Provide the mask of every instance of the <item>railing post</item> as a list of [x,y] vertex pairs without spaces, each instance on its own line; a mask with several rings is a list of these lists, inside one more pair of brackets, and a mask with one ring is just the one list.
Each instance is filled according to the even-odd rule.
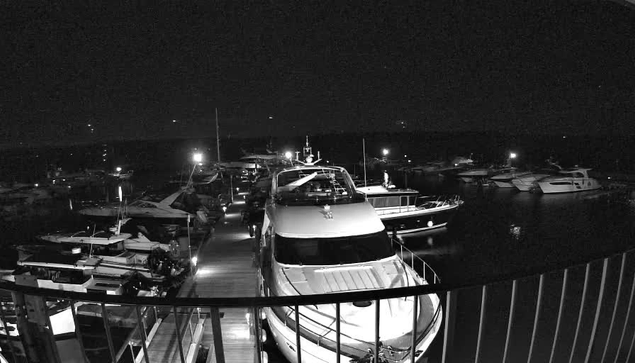
[[558,314],[552,347],[549,360],[549,363],[552,363],[555,355],[555,350],[560,330],[560,326],[562,318],[562,314],[564,309],[564,305],[566,294],[568,282],[568,274],[569,270],[568,268],[564,270],[560,300]]
[[527,363],[530,363],[533,351],[536,336],[540,315],[540,311],[542,303],[543,292],[544,286],[545,274],[541,274],[540,277],[538,291],[538,295],[536,305],[534,321],[529,351],[528,356]]
[[36,345],[36,343],[30,333],[28,320],[27,319],[27,311],[25,297],[21,292],[12,292],[12,298],[16,315],[17,322],[16,323],[20,338],[26,354],[27,361],[37,361],[41,359],[37,358],[43,353]]
[[588,345],[586,357],[584,362],[587,363],[589,362],[591,354],[593,350],[593,345],[595,341],[599,320],[606,284],[608,266],[609,262],[609,258],[604,258],[603,268],[599,294],[597,304],[590,340]]
[[13,345],[11,342],[10,337],[10,333],[8,329],[5,312],[4,311],[4,303],[0,303],[0,317],[2,320],[2,328],[4,329],[5,333],[5,338],[7,345],[8,345],[14,362],[18,362],[15,354]]
[[341,307],[339,302],[335,305],[336,311],[336,363],[340,363],[341,359],[340,354],[341,356],[341,313],[340,309]]
[[147,337],[145,329],[145,325],[143,322],[143,316],[140,311],[139,305],[135,305],[136,313],[138,321],[138,329],[140,330],[140,334],[143,354],[144,354],[144,359],[146,363],[150,363],[147,348]]
[[413,306],[412,331],[411,350],[410,355],[411,353],[411,363],[415,363],[416,343],[417,339],[418,311],[419,299],[419,295],[413,295]]
[[295,321],[296,343],[296,349],[297,361],[298,363],[302,362],[301,355],[301,338],[300,325],[299,318],[300,320],[299,309],[299,305],[295,305]]
[[[253,324],[254,330],[253,334],[256,338],[256,348],[255,363],[262,363],[263,341],[262,342],[263,331],[261,326],[260,317],[260,308],[257,306],[252,307],[253,320]],[[211,316],[211,310],[210,313]]]
[[380,300],[376,298],[375,303],[375,342],[374,357],[374,361],[372,362],[379,362],[379,358],[380,338]]
[[513,325],[513,320],[515,309],[516,300],[517,294],[517,289],[518,281],[513,279],[509,314],[508,319],[508,323],[505,343],[502,361],[502,363],[506,363],[509,345],[512,327]]
[[623,253],[622,255],[620,271],[617,290],[610,324],[606,342],[605,345],[600,363],[604,362],[609,345],[610,339],[614,325],[615,320],[618,306],[622,287],[625,267],[626,261],[626,253]]
[[74,322],[77,340],[78,340],[79,346],[82,352],[83,359],[85,363],[89,363],[89,361],[85,353],[81,331],[75,308],[75,303],[72,299],[70,302],[70,307],[72,314],[72,315]]
[[635,275],[634,273],[631,289],[627,310],[626,316],[624,320],[624,323],[622,331],[617,350],[616,356],[613,363],[617,363],[620,353],[628,323],[630,316],[633,299],[634,294],[635,290]]
[[475,359],[475,363],[479,363],[480,353],[480,346],[482,338],[483,330],[485,323],[485,311],[487,296],[487,285],[482,285],[482,295],[480,311],[479,328],[478,330],[477,341]]
[[443,340],[442,363],[446,363],[448,358],[447,352],[453,344],[454,337],[455,321],[456,300],[457,295],[457,291],[447,291],[446,294],[445,319],[444,336]]
[[179,351],[181,362],[181,363],[185,363],[185,358],[182,343],[182,335],[180,330],[178,318],[177,313],[178,313],[177,308],[177,306],[173,306],[174,321],[175,325],[175,329],[177,336],[177,340]]
[[587,263],[585,272],[585,276],[583,290],[580,303],[579,310],[578,318],[572,346],[569,359],[569,363],[572,363],[574,355],[580,328],[585,304],[586,296],[588,289],[588,285],[590,273],[591,263]]
[[[214,349],[216,359],[216,363],[225,363],[224,349],[222,337],[222,331],[220,317],[219,309],[216,307],[210,307],[212,329]],[[259,332],[256,331],[257,339],[260,339]],[[260,319],[257,315],[254,319]]]
[[106,334],[109,350],[111,357],[113,363],[116,363],[116,353],[114,348],[114,344],[112,339],[112,335],[110,330],[109,323],[108,319],[109,319],[106,308],[105,303],[101,302],[102,317],[103,323],[106,333]]

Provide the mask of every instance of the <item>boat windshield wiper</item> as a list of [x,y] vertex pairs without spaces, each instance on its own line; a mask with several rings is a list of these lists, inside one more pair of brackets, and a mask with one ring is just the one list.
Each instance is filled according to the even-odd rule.
[[292,191],[298,187],[313,179],[317,176],[317,172],[308,175],[290,183],[284,186],[279,187],[278,190],[279,192]]

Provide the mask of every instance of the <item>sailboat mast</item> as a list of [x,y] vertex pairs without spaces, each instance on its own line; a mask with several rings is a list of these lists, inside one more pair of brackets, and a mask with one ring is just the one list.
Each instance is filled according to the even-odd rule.
[[220,150],[219,131],[218,115],[218,111],[216,107],[215,109],[216,123],[216,138],[217,154],[217,158],[219,164],[221,161]]
[[365,142],[365,138],[363,138],[363,160],[364,178],[364,186],[367,187],[367,182],[366,165],[366,153]]

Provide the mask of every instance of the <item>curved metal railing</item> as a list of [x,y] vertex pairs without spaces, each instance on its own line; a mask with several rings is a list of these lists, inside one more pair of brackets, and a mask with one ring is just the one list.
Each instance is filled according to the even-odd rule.
[[[392,289],[326,294],[277,297],[213,298],[170,297],[164,298],[130,297],[47,290],[0,281],[0,290],[11,293],[16,315],[23,322],[21,338],[22,350],[15,348],[4,334],[0,334],[2,353],[11,361],[26,362],[21,356],[40,354],[47,361],[59,361],[59,353],[50,334],[51,319],[35,319],[48,316],[45,304],[36,305],[46,299],[69,300],[75,320],[78,304],[94,304],[100,311],[108,345],[104,361],[118,361],[122,348],[110,332],[114,331],[107,311],[119,305],[132,308],[130,327],[136,331],[128,341],[136,362],[149,362],[152,329],[144,324],[149,320],[175,321],[174,335],[179,339],[175,361],[190,362],[197,350],[194,343],[206,328],[202,322],[211,321],[213,341],[210,347],[217,362],[233,361],[232,351],[223,349],[223,325],[227,330],[229,322],[221,322],[222,313],[237,309],[249,312],[249,318],[242,322],[251,333],[259,347],[259,312],[262,307],[294,306],[295,324],[299,324],[298,311],[301,305],[335,304],[337,313],[341,304],[363,300],[380,301],[386,299],[439,293],[443,307],[443,334],[435,339],[439,342],[425,354],[441,362],[526,361],[613,362],[630,361],[635,342],[635,316],[632,312],[635,288],[635,249],[583,264],[532,276],[523,274],[463,283],[444,283],[434,276],[433,284]],[[296,348],[297,360],[302,361],[302,341],[298,334],[295,342],[289,342]],[[421,262],[412,252],[398,250],[413,266]],[[338,354],[340,346],[339,314],[335,326]],[[6,321],[7,303],[3,302],[0,310],[2,322]],[[253,360],[257,362],[262,357],[258,348],[254,348]],[[35,352],[34,347],[47,340],[52,343]],[[77,340],[82,342],[83,329],[77,328]],[[422,355],[412,354],[408,359],[415,361]],[[376,348],[372,358],[381,361]],[[380,347],[380,338],[377,333],[375,346]],[[37,305],[44,308],[44,312],[33,310]],[[432,274],[425,263],[423,270]],[[375,317],[381,324],[377,311]]]

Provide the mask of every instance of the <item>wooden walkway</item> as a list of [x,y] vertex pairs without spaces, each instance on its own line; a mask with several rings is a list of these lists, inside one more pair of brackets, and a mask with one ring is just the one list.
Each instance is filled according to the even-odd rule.
[[[219,221],[207,240],[203,242],[198,251],[197,273],[186,281],[180,289],[178,296],[185,297],[248,297],[257,295],[257,276],[253,253],[254,238],[250,238],[246,227],[240,224],[240,213],[245,204],[240,196],[229,208],[224,218]],[[241,362],[248,363],[255,362],[255,338],[250,326],[251,313],[248,309],[220,308],[220,324],[225,362]],[[174,314],[170,313],[158,326],[148,350],[151,362],[181,362],[175,330]],[[201,313],[203,318],[198,325],[195,315],[192,322],[192,331],[200,331],[198,346],[209,349],[207,362],[217,362],[209,309],[202,309]],[[179,314],[181,329],[187,331],[182,335],[184,354],[187,354],[191,341],[186,315]]]

